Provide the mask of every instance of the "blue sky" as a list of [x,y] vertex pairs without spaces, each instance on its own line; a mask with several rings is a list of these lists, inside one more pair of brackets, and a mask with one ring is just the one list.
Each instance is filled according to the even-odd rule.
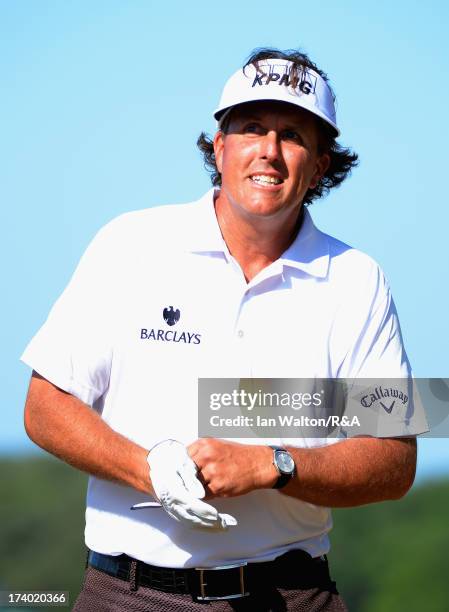
[[[446,191],[448,126],[445,114],[449,108],[448,47],[448,4],[443,1],[351,2],[228,2],[224,4],[111,0],[48,1],[0,0],[0,108],[2,120],[0,144],[0,188],[2,223],[2,274],[5,289],[2,301],[2,427],[0,431],[0,452],[21,452],[31,449],[22,430],[22,407],[30,372],[18,360],[21,351],[44,320],[52,303],[63,289],[88,242],[105,222],[124,211],[198,198],[210,185],[194,143],[201,130],[214,131],[212,115],[225,79],[240,66],[252,49],[259,46],[302,47],[329,75],[338,99],[337,113],[343,142],[360,153],[361,165],[343,187],[310,209],[319,227],[372,255],[383,267],[391,283],[410,359],[418,377],[448,377],[449,300],[448,277],[449,252],[447,234],[449,216]],[[421,442],[420,474],[449,472],[448,440],[425,440]]]

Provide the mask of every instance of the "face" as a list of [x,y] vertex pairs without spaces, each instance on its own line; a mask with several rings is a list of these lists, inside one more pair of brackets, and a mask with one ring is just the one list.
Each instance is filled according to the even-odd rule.
[[307,190],[316,186],[329,165],[329,155],[318,155],[318,129],[313,115],[304,110],[285,103],[269,101],[249,103],[236,108],[232,112],[227,133],[218,132],[213,140],[217,167],[222,176],[221,197],[242,214],[269,217],[275,216],[280,217],[296,216]]

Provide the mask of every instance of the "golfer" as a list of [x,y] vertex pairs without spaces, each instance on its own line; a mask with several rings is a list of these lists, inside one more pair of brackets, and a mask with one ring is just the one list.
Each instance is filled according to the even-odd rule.
[[[326,75],[302,52],[258,49],[227,81],[214,114],[218,128],[212,140],[202,133],[198,143],[212,176],[213,188],[196,202],[137,211],[120,216],[101,229],[82,258],[70,282],[21,358],[34,370],[25,409],[25,427],[32,441],[90,476],[87,495],[85,541],[89,551],[84,584],[74,609],[78,611],[171,610],[334,611],[347,609],[329,574],[327,558],[332,509],[401,498],[413,483],[416,461],[416,435],[427,429],[423,413],[398,401],[382,412],[382,435],[336,439],[312,437],[240,441],[198,436],[198,378],[373,378],[408,379],[411,375],[390,290],[381,270],[371,258],[315,228],[308,206],[346,178],[358,157],[340,144],[334,97]],[[173,172],[176,177],[176,131],[173,135]],[[189,115],[185,104],[179,110],[184,122]]]

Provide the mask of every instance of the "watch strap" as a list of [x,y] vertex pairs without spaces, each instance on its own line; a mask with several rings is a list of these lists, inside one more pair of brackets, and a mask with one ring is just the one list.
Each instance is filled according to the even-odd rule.
[[272,488],[274,489],[278,489],[282,488],[291,480],[292,476],[292,474],[280,474],[276,482],[273,486]]

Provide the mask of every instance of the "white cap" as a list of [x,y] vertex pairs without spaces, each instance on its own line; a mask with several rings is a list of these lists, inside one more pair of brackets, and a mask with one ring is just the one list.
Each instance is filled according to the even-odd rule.
[[237,71],[227,82],[224,87],[218,108],[214,112],[215,119],[220,122],[231,108],[236,105],[249,102],[273,100],[289,103],[302,108],[321,118],[335,130],[337,137],[340,133],[336,123],[336,115],[333,96],[329,87],[323,78],[316,72],[309,68],[299,69],[299,82],[293,82],[291,77],[293,65],[292,61],[270,58],[259,61],[257,70],[253,63]]

